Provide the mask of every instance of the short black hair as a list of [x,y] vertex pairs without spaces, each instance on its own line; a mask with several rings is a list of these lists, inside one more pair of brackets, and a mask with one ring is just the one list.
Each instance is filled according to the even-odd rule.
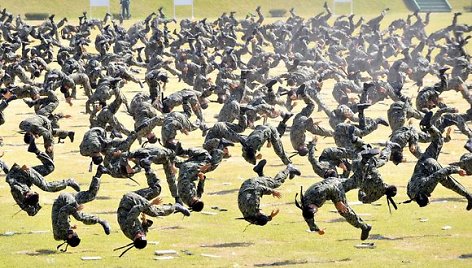
[[390,185],[386,187],[385,194],[388,197],[395,197],[397,193],[397,187],[394,185]]
[[402,150],[393,150],[391,153],[391,157],[390,157],[392,161],[395,165],[397,165],[403,161],[403,154]]
[[147,139],[149,143],[154,144],[158,141],[158,140],[157,136],[153,133],[151,133],[152,135],[150,136],[148,135]]
[[423,193],[419,193],[415,198],[415,200],[418,204],[420,207],[424,207],[429,203],[429,199],[427,195]]
[[34,142],[34,138],[32,134],[28,132],[27,131],[24,135],[24,141],[26,144],[30,144],[33,140]]
[[102,163],[103,161],[103,157],[100,155],[94,155],[96,156],[92,156],[92,162],[96,165],[98,165]]
[[304,147],[298,149],[298,154],[301,156],[306,156],[308,153],[308,148],[306,146],[302,146]]
[[24,201],[26,205],[33,206],[37,205],[39,202],[39,194],[35,192],[31,194],[27,196],[26,196]]
[[313,219],[314,217],[314,213],[313,209],[307,206],[304,206],[302,211],[302,215],[304,219]]
[[136,247],[138,249],[142,249],[146,247],[147,245],[147,239],[144,237],[140,237],[135,239],[134,239],[133,243],[134,247]]
[[334,177],[338,177],[338,173],[337,170],[333,169],[328,169],[324,172],[324,176],[322,177],[327,178]]
[[249,147],[244,147],[244,146],[242,147],[243,153],[243,158],[247,161],[251,163],[255,164],[256,161],[255,150]]
[[73,233],[71,237],[69,238],[68,236],[67,240],[67,244],[72,247],[76,247],[80,244],[81,240],[78,236],[77,233]]
[[263,214],[259,214],[255,216],[250,218],[249,221],[250,222],[253,224],[257,225],[262,226],[266,225],[270,220],[271,222],[271,217],[267,216]]
[[204,202],[200,200],[195,201],[191,206],[190,206],[192,210],[192,211],[199,212],[203,210],[204,206]]

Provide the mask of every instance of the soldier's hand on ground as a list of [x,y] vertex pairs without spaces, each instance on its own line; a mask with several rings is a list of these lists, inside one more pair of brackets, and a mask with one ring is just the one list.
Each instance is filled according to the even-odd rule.
[[279,211],[278,207],[277,209],[273,210],[272,211],[270,215],[271,218],[273,218],[278,215]]
[[325,228],[319,230],[316,232],[320,235],[324,235],[325,233]]
[[64,115],[64,118],[68,119],[72,117],[71,115],[67,114],[68,115]]
[[79,204],[77,207],[77,211],[79,211],[83,210],[84,206],[83,204]]
[[163,202],[162,198],[158,197],[154,199],[153,199],[151,203],[153,205],[158,205],[162,203]]
[[277,191],[273,191],[272,193],[273,197],[279,198],[279,200],[282,196],[282,194],[281,193]]
[[465,170],[461,169],[460,169],[458,173],[460,176],[466,176],[467,174]]
[[71,106],[73,105],[72,100],[72,99],[73,98],[69,97],[67,98],[66,99],[66,103],[70,104],[68,105]]

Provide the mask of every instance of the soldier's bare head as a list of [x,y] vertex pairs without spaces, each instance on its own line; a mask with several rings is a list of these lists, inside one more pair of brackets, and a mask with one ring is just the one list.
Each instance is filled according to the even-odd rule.
[[138,232],[135,236],[134,240],[133,241],[133,245],[138,249],[142,249],[146,247],[147,245],[147,239],[144,233],[142,232]]

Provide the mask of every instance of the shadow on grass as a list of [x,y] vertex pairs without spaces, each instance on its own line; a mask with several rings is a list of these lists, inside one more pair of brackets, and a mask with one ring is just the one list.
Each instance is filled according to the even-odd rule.
[[[380,234],[371,234],[369,237],[370,240],[382,240],[393,241],[409,239],[425,238],[430,237],[448,237],[453,236],[450,234],[438,235],[434,234],[420,235],[402,236],[396,237],[387,237]],[[351,238],[353,239],[340,239],[336,241],[357,241],[360,239],[356,238]]]
[[180,226],[165,226],[157,229],[164,230],[173,230],[186,229]]
[[317,261],[309,262],[306,260],[289,260],[279,261],[271,263],[266,263],[256,264],[253,266],[258,267],[265,267],[284,266],[307,264],[309,263],[318,264],[333,263],[348,262],[352,260],[349,258],[344,258],[346,259],[335,260]]
[[224,195],[234,193],[240,190],[238,189],[232,189],[228,190],[224,190],[215,192],[208,193],[208,195]]
[[452,197],[448,198],[436,198],[431,200],[430,202],[433,203],[439,203],[447,201],[448,202],[464,202],[465,204],[466,199],[462,197]]
[[59,253],[58,251],[49,249],[38,249],[40,250],[30,251],[21,251],[16,253],[21,254],[22,254],[30,256],[49,255],[51,255]]
[[463,254],[458,257],[460,259],[471,259],[472,258],[472,254]]
[[222,248],[226,248],[243,247],[248,247],[254,245],[254,243],[248,242],[228,242],[230,243],[225,243],[206,245],[201,245],[201,247]]

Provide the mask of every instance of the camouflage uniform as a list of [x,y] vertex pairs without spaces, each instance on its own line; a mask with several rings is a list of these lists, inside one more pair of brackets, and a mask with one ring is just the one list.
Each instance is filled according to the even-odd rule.
[[397,101],[392,103],[389,108],[387,112],[388,120],[390,127],[393,132],[405,125],[407,119],[412,118],[418,119],[422,119],[423,115],[422,113],[416,110],[412,107],[408,101],[402,102],[404,101]]
[[25,194],[31,191],[31,186],[35,185],[42,190],[48,192],[55,192],[60,191],[75,183],[74,181],[70,179],[59,181],[48,182],[43,178],[54,170],[55,166],[51,158],[46,153],[39,153],[37,156],[43,164],[35,166],[26,171],[22,170],[20,166],[15,163],[9,171],[5,164],[2,162],[3,169],[7,172],[6,181],[10,186],[11,193],[16,203],[25,211],[31,216],[35,215],[41,207],[39,205],[35,206],[32,206],[25,204]]
[[414,169],[412,176],[409,181],[407,188],[407,193],[411,200],[415,200],[421,194],[429,197],[434,190],[438,183],[440,183],[445,187],[470,200],[472,199],[472,194],[465,189],[466,188],[449,175],[451,175],[459,172],[460,167],[456,166],[451,166],[443,167],[436,161],[443,146],[443,139],[439,131],[433,126],[428,130],[433,139],[431,143],[418,161]]
[[34,135],[42,136],[44,141],[44,147],[49,156],[53,159],[53,150],[49,151],[49,147],[53,147],[53,137],[59,137],[60,139],[64,139],[68,137],[69,133],[70,132],[58,129],[53,129],[51,125],[51,121],[47,118],[41,115],[37,115],[26,119],[20,122],[19,127],[21,130],[30,133]]
[[[328,200],[331,200],[334,204],[342,201],[349,211],[346,213],[338,213],[345,218],[348,223],[357,228],[364,230],[370,227],[358,216],[355,213],[349,206],[346,199],[346,192],[355,188],[355,184],[352,179],[338,178],[328,178],[314,184],[307,189],[303,196],[302,205],[305,206],[312,204],[319,208]],[[319,229],[314,222],[314,219],[305,219],[311,231],[318,231]]]
[[78,210],[79,206],[94,200],[100,187],[100,178],[93,176],[89,189],[86,191],[82,191],[74,194],[68,193],[61,193],[54,202],[52,208],[52,225],[54,237],[55,240],[67,240],[68,232],[72,229],[70,223],[70,216],[73,216],[77,220],[82,222],[87,225],[90,225],[99,223],[103,225],[105,221],[100,219],[96,216],[84,213]]
[[175,139],[178,129],[182,132],[190,132],[196,130],[198,127],[191,122],[186,114],[179,112],[172,112],[165,115],[164,121],[163,121],[161,134],[162,142],[165,145],[171,140]]
[[[90,82],[90,80],[87,74],[81,72],[79,73],[74,73],[69,75],[69,77],[73,80],[76,85],[80,85],[84,88],[84,92],[87,97],[90,98],[92,93],[92,88]],[[76,88],[74,87],[71,93],[72,98],[76,98]]]
[[138,135],[138,140],[150,133],[157,126],[162,126],[164,121],[164,116],[160,115],[158,111],[151,103],[148,95],[144,93],[137,93],[133,98],[130,103],[130,113],[135,121],[134,126],[135,130]]
[[274,151],[279,157],[285,165],[291,164],[291,161],[286,154],[283,147],[282,143],[280,139],[280,135],[278,131],[275,127],[267,125],[258,125],[254,130],[247,138],[243,148],[243,152],[248,149],[256,152],[260,150],[266,141],[271,143],[273,147]]
[[431,137],[429,134],[419,131],[414,128],[410,126],[405,126],[400,128],[399,128],[392,133],[390,137],[390,141],[399,144],[399,148],[394,149],[391,151],[399,150],[403,150],[404,147],[408,145],[410,151],[418,160],[422,154],[422,149],[418,146],[418,142],[425,143],[431,141]]
[[90,119],[91,127],[100,127],[108,130],[109,128],[113,132],[123,133],[125,135],[130,135],[130,131],[117,119],[116,115],[123,101],[122,94],[116,90],[115,93],[115,98],[113,102],[106,106],[101,108],[101,109],[97,114],[93,113],[90,115]]
[[244,114],[239,116],[240,118],[237,124],[226,122],[216,122],[208,131],[206,135],[203,147],[208,150],[207,146],[209,146],[210,141],[214,139],[220,139],[224,138],[232,142],[238,142],[242,143],[245,139],[243,135],[239,134],[243,132],[247,127],[247,118]]
[[175,172],[173,168],[176,156],[174,151],[166,148],[152,147],[144,147],[146,148],[141,148],[134,151],[130,153],[129,158],[135,158],[137,162],[139,159],[148,158],[154,164],[161,164],[163,165],[166,178],[171,194],[174,198],[178,196],[177,189]]
[[97,153],[105,152],[106,145],[108,142],[107,133],[103,128],[99,127],[93,127],[84,133],[83,139],[79,146],[81,156],[92,156]]
[[[205,180],[199,180],[198,175],[201,166],[208,163],[211,165],[209,170],[206,171],[206,173],[211,171],[215,169],[220,163],[223,157],[223,150],[215,149],[210,153],[205,150],[195,150],[188,152],[190,157],[187,161],[177,164],[179,171],[178,182],[177,184],[179,196],[185,205],[191,206],[194,198],[201,198],[204,191]],[[198,184],[196,187],[195,182],[198,179]]]
[[99,79],[96,90],[93,93],[90,97],[86,102],[85,107],[86,105],[86,112],[89,113],[91,112],[91,107],[93,103],[98,102],[105,102],[109,99],[110,99],[114,92],[113,93],[113,88],[119,87],[118,86],[118,80],[109,76],[107,76]]
[[218,122],[231,122],[235,120],[240,114],[240,104],[246,94],[247,89],[246,88],[246,79],[241,79],[240,83],[237,88],[232,90],[229,97],[225,102],[220,111],[218,117]]
[[117,211],[117,219],[121,229],[125,236],[129,238],[130,240],[134,240],[137,233],[142,233],[146,234],[148,230],[148,226],[143,226],[142,222],[138,219],[142,212],[146,215],[153,217],[163,216],[167,216],[175,212],[175,207],[172,205],[168,205],[156,206],[151,204],[148,200],[137,193],[133,192],[129,192],[123,196],[120,202],[119,207]]
[[166,97],[162,100],[162,105],[170,111],[174,108],[179,105],[183,105],[183,108],[186,113],[190,113],[190,111],[193,111],[197,117],[201,121],[199,122],[204,122],[203,114],[202,109],[199,101],[202,94],[198,92],[193,90],[186,89],[178,91]]
[[271,195],[274,191],[274,190],[282,185],[289,174],[289,169],[284,169],[286,170],[281,171],[273,178],[265,176],[261,177],[256,177],[245,180],[242,184],[239,190],[238,199],[238,205],[241,212],[245,218],[249,218],[254,217],[261,213],[260,206],[260,200],[263,195]]
[[[317,160],[314,153],[315,149],[315,146],[308,146],[308,159],[311,165],[314,172],[319,176],[326,179],[327,172],[331,170],[335,170],[341,162],[347,163],[346,159],[348,158],[348,154],[344,148],[336,147],[329,147],[324,149],[320,156]],[[350,174],[348,169],[347,171],[343,173],[341,177],[346,177]]]
[[293,148],[297,151],[305,146],[305,142],[306,136],[305,132],[308,131],[313,134],[325,137],[332,137],[334,133],[330,130],[323,128],[314,123],[312,118],[310,117],[314,110],[314,103],[312,99],[307,96],[302,97],[307,105],[294,117],[292,125],[290,131],[290,140]]
[[161,86],[158,81],[161,81],[161,77],[165,76],[165,72],[158,69],[153,69],[149,71],[148,71],[145,76],[145,82],[148,84],[150,97],[152,101],[153,101],[160,97],[161,93],[162,93]]

